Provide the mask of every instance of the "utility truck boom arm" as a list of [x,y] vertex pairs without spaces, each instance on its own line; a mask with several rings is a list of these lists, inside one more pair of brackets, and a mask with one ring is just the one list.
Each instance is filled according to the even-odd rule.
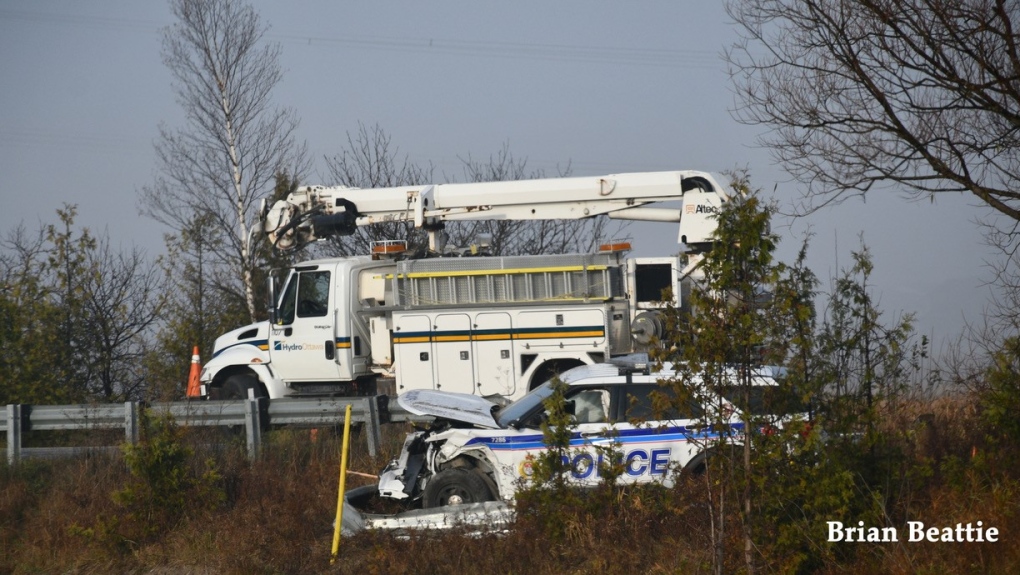
[[[264,205],[261,214],[262,230],[277,250],[289,251],[330,236],[353,234],[358,227],[393,221],[408,221],[430,232],[441,230],[446,221],[483,220],[580,219],[602,215],[619,219],[680,223],[679,241],[690,251],[700,251],[709,241],[716,224],[709,219],[728,196],[710,174],[696,170],[616,174],[598,177],[576,177],[477,183],[440,184],[367,189],[342,187],[306,186],[270,206]],[[656,203],[682,200],[680,209],[647,206]]]

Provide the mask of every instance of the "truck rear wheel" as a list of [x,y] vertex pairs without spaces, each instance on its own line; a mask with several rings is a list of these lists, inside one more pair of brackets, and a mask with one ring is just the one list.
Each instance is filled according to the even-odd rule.
[[479,470],[462,468],[450,468],[437,473],[428,483],[424,491],[423,506],[429,508],[468,503],[476,503],[495,500],[495,496]]
[[532,378],[529,385],[529,390],[533,389],[566,371],[575,367],[585,365],[582,361],[575,359],[557,359],[545,362],[537,369]]

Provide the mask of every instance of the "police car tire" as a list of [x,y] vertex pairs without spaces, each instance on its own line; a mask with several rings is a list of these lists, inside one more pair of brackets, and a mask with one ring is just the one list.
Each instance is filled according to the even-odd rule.
[[728,447],[714,447],[707,450],[698,455],[688,464],[685,470],[697,477],[703,475],[706,471],[711,460],[717,460],[724,457],[732,461],[736,460],[742,454],[738,449],[739,446],[730,446]]
[[495,497],[486,481],[479,471],[473,469],[459,468],[449,468],[438,473],[429,481],[425,488],[423,502],[426,508],[440,507],[451,504],[451,498],[459,498],[459,503],[476,503],[495,500]]

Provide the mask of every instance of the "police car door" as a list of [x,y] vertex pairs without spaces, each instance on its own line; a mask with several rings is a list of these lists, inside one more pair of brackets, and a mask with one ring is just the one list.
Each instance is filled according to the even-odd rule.
[[617,435],[621,430],[616,426],[613,418],[612,387],[608,385],[602,386],[595,385],[568,389],[565,397],[568,411],[572,414],[572,419],[575,427],[572,431],[569,458],[569,473],[573,480],[585,485],[595,485],[601,481],[601,470],[612,461],[619,448]]
[[[597,384],[581,387],[571,387],[565,391],[565,409],[571,416],[569,445],[563,459],[569,478],[580,485],[594,485],[600,481],[598,462],[610,456],[609,448],[614,442],[611,416],[612,411],[610,386]],[[526,479],[533,476],[535,461],[550,449],[540,427],[551,418],[544,406],[540,405],[521,419],[521,427],[508,429],[504,435],[496,439],[491,448],[501,468],[515,471],[518,477]]]
[[571,388],[567,395],[568,404],[573,410],[576,424],[570,466],[572,478],[584,484],[597,484],[601,479],[601,469],[615,461],[623,465],[622,473],[617,481],[621,483],[645,483],[666,480],[669,476],[671,457],[680,451],[675,434],[665,433],[655,423],[645,423],[629,416],[628,407],[632,395],[646,395],[654,385],[635,389],[630,380],[631,376],[625,376],[601,386]]

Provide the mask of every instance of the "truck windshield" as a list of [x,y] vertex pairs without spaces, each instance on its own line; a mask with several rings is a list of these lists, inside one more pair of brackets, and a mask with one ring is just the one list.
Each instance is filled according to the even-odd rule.
[[326,316],[328,312],[330,277],[330,271],[303,270],[291,274],[286,287],[281,297],[277,317],[277,323],[281,325],[288,325],[294,322],[295,316],[300,318]]

